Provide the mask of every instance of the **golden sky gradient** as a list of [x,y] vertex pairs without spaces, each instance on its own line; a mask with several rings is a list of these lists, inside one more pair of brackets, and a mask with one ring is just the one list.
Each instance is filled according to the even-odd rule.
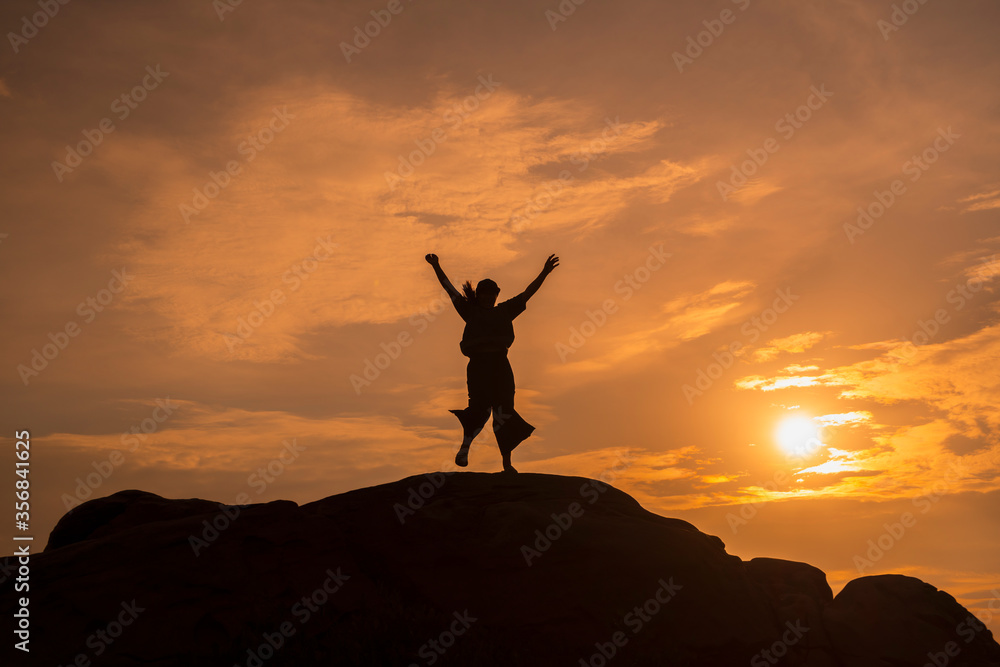
[[[519,470],[607,478],[653,511],[690,520],[744,559],[766,555],[810,562],[827,571],[834,589],[860,574],[905,572],[945,589],[985,619],[991,595],[1000,595],[1000,118],[997,5],[985,0],[924,3],[908,16],[886,1],[562,2],[459,3],[424,0],[377,3],[68,3],[32,32],[36,3],[18,1],[0,7],[8,44],[0,51],[0,130],[4,149],[0,246],[4,427],[33,433],[34,533],[46,535],[73,496],[139,488],[170,497],[307,501],[432,470],[449,470],[462,432],[448,409],[465,406],[465,360],[457,348],[463,326],[422,257],[434,251],[453,282],[493,277],[504,300],[522,291],[554,251],[562,261],[517,321],[511,354],[520,413],[539,430],[514,453]],[[499,471],[501,458],[488,429],[472,448],[470,470]],[[913,521],[879,558],[859,567],[874,544],[907,512]],[[777,437],[789,418],[794,442]]]

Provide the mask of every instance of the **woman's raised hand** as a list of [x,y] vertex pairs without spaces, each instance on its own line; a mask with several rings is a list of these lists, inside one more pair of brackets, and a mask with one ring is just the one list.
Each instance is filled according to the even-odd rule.
[[559,258],[555,254],[551,254],[547,259],[545,263],[544,268],[545,273],[549,273],[557,267],[559,262]]
[[435,254],[425,254],[425,260],[433,266],[437,265],[439,262],[438,256]]

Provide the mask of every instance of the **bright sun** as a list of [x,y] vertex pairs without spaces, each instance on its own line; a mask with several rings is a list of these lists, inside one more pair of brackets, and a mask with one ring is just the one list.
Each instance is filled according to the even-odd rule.
[[781,422],[776,432],[777,441],[786,455],[798,458],[804,458],[815,452],[821,444],[819,429],[811,419],[803,416],[793,416],[785,419]]

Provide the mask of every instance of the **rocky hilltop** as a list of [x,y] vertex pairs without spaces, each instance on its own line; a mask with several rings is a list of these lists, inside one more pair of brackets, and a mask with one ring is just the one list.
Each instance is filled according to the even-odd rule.
[[[886,667],[1000,666],[1000,644],[951,596],[917,579],[896,575],[861,577],[834,597],[823,572],[807,564],[766,558],[745,561],[727,553],[720,538],[701,533],[692,524],[647,512],[631,496],[595,480],[539,474],[429,473],[300,505],[287,501],[234,507],[197,499],[175,500],[140,491],[124,491],[80,505],[59,521],[44,552],[31,558],[32,637],[30,663],[5,640],[1,664],[190,666],[461,665],[556,665],[601,667],[607,665]],[[0,613],[9,620],[17,604],[11,576],[0,585]]]

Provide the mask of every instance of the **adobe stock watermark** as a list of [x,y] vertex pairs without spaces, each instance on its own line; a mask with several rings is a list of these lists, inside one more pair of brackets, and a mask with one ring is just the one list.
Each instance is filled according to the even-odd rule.
[[179,204],[178,210],[185,224],[189,224],[192,218],[205,210],[213,199],[232,183],[235,177],[243,173],[243,166],[251,162],[275,139],[276,135],[286,129],[295,115],[287,113],[287,106],[283,106],[280,110],[276,106],[272,110],[273,114],[267,125],[237,144],[237,153],[242,156],[243,164],[238,160],[229,160],[219,172],[210,171],[208,179],[201,186],[193,188],[193,195],[190,201]]
[[[974,616],[970,615],[956,625],[955,634],[963,640],[965,645],[969,644],[975,639],[976,635],[986,629],[986,625],[992,618],[993,603],[1000,601],[1000,590],[993,589],[994,600],[990,602],[990,611],[987,611],[987,621],[982,622]],[[932,651],[927,653],[928,660],[923,667],[946,667],[961,653],[963,645],[951,640],[946,642],[941,651]]]
[[[731,342],[721,353],[717,351],[713,353],[713,361],[703,368],[698,369],[693,384],[683,384],[682,392],[689,405],[693,405],[694,400],[707,392],[722,375],[734,365],[736,359],[745,352],[743,339],[738,339]],[[770,307],[764,309],[761,313],[750,318],[741,325],[740,332],[743,337],[749,340],[748,344],[753,345],[763,333],[776,323],[780,315],[785,313],[801,296],[792,293],[790,288],[776,290],[776,297]]]
[[[508,220],[513,232],[521,232],[539,215],[551,207],[556,198],[564,192],[567,185],[575,180],[575,176],[568,168],[560,171],[558,177],[543,184],[542,189],[528,198],[523,205],[512,213]],[[617,115],[614,120],[605,117],[605,127],[602,131],[601,137],[593,140],[588,145],[581,145],[580,150],[570,155],[570,162],[577,166],[577,172],[582,173],[587,170],[592,161],[604,155],[615,140],[631,125],[620,121]]]
[[[570,327],[568,343],[556,342],[555,348],[561,362],[565,363],[568,356],[576,352],[607,323],[609,316],[618,312],[619,304],[614,297],[603,300],[600,309],[585,311],[586,319],[577,326]],[[649,281],[653,273],[661,269],[672,254],[663,252],[663,244],[648,247],[648,255],[645,261],[615,283],[613,292],[622,295],[622,303],[626,302]]]
[[[365,359],[360,374],[354,373],[348,378],[356,395],[360,395],[363,388],[371,386],[391,364],[401,356],[404,349],[411,346],[416,337],[407,330],[403,330],[387,342],[383,341],[378,345],[382,351]],[[440,314],[450,305],[451,299],[443,289],[438,297],[434,299],[428,307],[420,309],[418,313],[411,316],[408,321],[418,335],[426,330],[431,322],[435,321]]]
[[[427,502],[442,488],[450,475],[461,470],[454,462],[452,457],[439,463],[436,472],[422,474],[424,481],[412,484],[407,488],[405,503],[395,502],[392,509],[401,525],[426,506]],[[493,422],[499,426],[512,415],[501,413],[493,413]],[[473,447],[478,448],[482,446],[481,442],[475,441],[470,446],[470,452]]]
[[[236,521],[244,509],[251,504],[251,496],[245,492],[239,492],[234,505],[219,504],[219,512],[210,519],[203,520],[200,534],[189,534],[188,543],[196,557],[211,545]],[[295,437],[290,442],[286,440],[282,442],[283,447],[279,455],[269,461],[266,465],[259,467],[247,477],[247,483],[259,496],[285,472],[288,466],[297,460],[306,447],[298,445]]]
[[137,605],[137,601],[134,599],[130,602],[120,602],[121,611],[104,627],[89,635],[85,641],[85,645],[91,651],[78,653],[68,664],[76,666],[91,665],[90,655],[96,658],[104,654],[115,641],[120,638],[127,628],[133,624],[146,609]]
[[[781,147],[781,143],[774,137],[770,137],[763,142],[762,148],[751,148],[746,151],[749,158],[738,165],[732,164],[730,178],[726,181],[717,181],[717,189],[724,202],[740,188],[747,184],[749,178],[755,175]],[[811,93],[805,103],[778,119],[773,128],[788,142],[813,117],[814,113],[823,107],[834,94],[825,88],[825,83],[818,88],[814,84],[810,89]]]
[[576,10],[580,6],[587,0],[561,0],[555,9],[548,9],[543,13],[552,31],[556,31],[560,23],[565,22]]
[[494,93],[501,83],[493,80],[493,74],[478,77],[479,82],[473,93],[465,98],[462,102],[443,114],[442,119],[450,127],[446,130],[444,125],[436,126],[425,138],[413,140],[417,148],[406,155],[400,154],[396,172],[385,171],[384,176],[390,191],[394,191],[400,182],[412,176],[417,168],[424,164],[429,157],[435,153],[439,145],[447,139],[449,130],[455,130]]
[[242,4],[243,0],[212,0],[212,6],[221,22],[225,21],[226,15],[233,12]]
[[[91,497],[96,490],[101,487],[126,460],[125,450],[111,450],[106,459],[92,461],[91,467],[95,470],[82,478],[77,477],[73,496],[63,493],[61,499],[67,512]],[[133,452],[165,423],[179,406],[168,398],[155,400],[156,407],[152,411],[151,416],[145,418],[120,436],[120,441],[123,447],[127,447],[128,452]]]
[[394,16],[401,14],[406,9],[400,0],[389,0],[385,9],[371,10],[370,14],[374,19],[355,26],[353,32],[354,37],[351,42],[341,41],[339,45],[347,63],[350,64],[352,57],[358,55],[371,44],[371,40],[377,37],[392,21]]
[[[458,638],[465,634],[474,622],[479,620],[475,617],[471,616],[468,609],[460,613],[456,611],[452,615],[454,619],[438,636],[422,644],[417,653],[428,666],[433,665],[455,644]],[[420,663],[410,663],[409,667],[420,667]]]
[[[867,550],[862,554],[856,554],[853,558],[853,563],[859,574],[871,569],[892,549],[903,539],[907,532],[917,524],[919,518],[912,512],[908,511],[900,514],[898,522],[883,522],[883,532],[876,537],[867,541]],[[951,463],[943,478],[910,501],[922,516],[930,511],[953,486],[955,482],[963,478],[966,472],[965,465],[957,460]]]
[[888,41],[891,34],[900,30],[919,9],[929,0],[904,0],[901,4],[892,4],[892,10],[889,16],[888,20],[882,19],[877,20],[876,25],[883,37],[884,41]]
[[678,593],[684,587],[680,584],[674,583],[672,576],[667,580],[660,578],[657,582],[659,586],[650,598],[641,604],[636,606],[624,615],[622,622],[631,632],[631,636],[622,630],[614,631],[608,641],[602,642],[594,642],[595,652],[584,658],[580,658],[578,662],[579,667],[605,667],[628,643],[631,637],[638,635],[662,610]]
[[408,518],[414,515],[425,506],[426,502],[443,486],[447,479],[448,472],[433,472],[423,474],[427,480],[416,486],[409,486],[405,505],[398,502],[393,505],[393,510],[401,525],[405,523]]
[[[441,462],[437,467],[438,471],[421,475],[426,480],[416,484],[411,484],[407,489],[405,503],[395,502],[392,509],[401,525],[426,506],[427,502],[442,488],[450,475],[461,470],[454,462],[452,457]],[[499,425],[510,416],[502,413],[493,415],[494,422]],[[473,442],[469,447],[481,447],[481,442]]]
[[[963,309],[971,299],[983,289],[987,281],[1000,272],[1000,263],[995,255],[982,260],[975,275],[962,282],[958,283],[945,296],[946,302],[954,305],[953,310],[957,312]],[[928,320],[918,319],[916,328],[901,347],[899,351],[899,356],[905,359],[911,359],[920,352],[918,348],[931,342],[941,330],[943,326],[951,321],[951,314],[947,308],[938,308]]]
[[[105,116],[97,124],[96,128],[82,130],[83,139],[74,146],[67,145],[63,162],[53,161],[51,165],[57,181],[61,183],[66,175],[71,173],[83,163],[84,158],[92,154],[97,146],[103,142],[107,136],[116,130],[114,119]],[[159,63],[154,67],[149,65],[145,69],[146,73],[139,83],[113,100],[110,105],[110,110],[120,122],[126,119],[170,73],[161,71]]]
[[297,621],[298,627],[290,620],[282,621],[274,631],[263,633],[259,645],[246,649],[246,657],[242,663],[236,663],[233,667],[261,667],[277,653],[297,631],[322,610],[334,595],[341,590],[351,576],[342,572],[342,567],[337,567],[335,571],[331,568],[327,568],[324,573],[326,577],[318,587],[293,604],[289,611],[290,615]]
[[[528,567],[532,566],[534,561],[547,551],[572,527],[575,519],[579,519],[586,512],[586,507],[579,502],[574,501],[568,505],[565,512],[550,514],[552,521],[542,529],[535,529],[534,542],[522,544],[520,551]],[[635,459],[627,449],[623,453],[618,451],[615,464],[602,472],[597,479],[589,480],[581,486],[579,492],[581,497],[587,499],[587,505],[592,506],[599,500],[602,494],[607,492],[609,484],[615,480],[621,472],[628,468]]]
[[69,4],[70,0],[38,0],[37,5],[41,10],[22,17],[20,30],[16,33],[8,32],[7,37],[15,54],[34,37],[38,35],[39,31],[47,25],[50,19],[54,18],[59,12],[62,6]]
[[[726,516],[727,523],[734,535],[738,533],[739,529],[746,525],[757,516],[760,508],[765,504],[766,500],[757,500],[747,503],[740,504],[738,514],[733,512],[728,512]],[[783,470],[778,470],[774,474],[771,480],[758,484],[759,487],[769,492],[774,493],[778,492],[781,486],[786,486],[789,480],[789,476],[787,472]]]
[[[694,35],[689,35],[686,41],[687,45],[683,53],[676,51],[672,54],[673,60],[679,72],[683,73],[685,66],[689,66],[715,43],[716,39],[722,35],[728,25],[733,24],[739,16],[732,10],[728,8],[722,10],[717,19],[707,19],[701,22],[705,29]],[[741,11],[745,11],[751,4],[750,0],[731,0]]]
[[788,653],[790,648],[799,642],[810,629],[798,619],[793,623],[787,620],[785,624],[786,629],[780,638],[767,648],[760,651],[751,658],[751,667],[766,667],[777,664]]
[[[887,190],[883,191],[877,189],[873,192],[874,200],[865,205],[859,206],[856,224],[845,223],[843,228],[850,243],[854,245],[856,237],[861,236],[897,202],[899,198],[908,192],[905,182],[901,179],[895,179],[889,185]],[[901,166],[902,175],[909,176],[910,183],[915,183],[937,162],[941,155],[950,149],[961,135],[954,133],[950,125],[947,129],[939,128],[938,135],[931,144],[918,155],[914,155]]]
[[[19,364],[16,369],[24,385],[28,386],[32,379],[39,376],[68,346],[71,340],[79,335],[83,330],[81,324],[73,319],[67,321],[63,327],[55,332],[48,332],[49,342],[42,345],[40,351],[36,348],[31,349],[31,358],[29,364]],[[119,270],[113,270],[106,288],[102,288],[93,296],[89,296],[78,304],[76,312],[82,319],[82,325],[90,324],[126,287],[135,278],[123,267]]]
[[963,283],[957,283],[954,288],[947,293],[946,302],[954,305],[954,310],[959,311],[982,290],[986,282],[991,279],[1000,272],[1000,261],[995,254],[987,258],[982,259],[975,275],[969,278]]
[[[238,317],[235,333],[223,333],[229,353],[233,351],[253,335],[276,311],[278,307],[286,302],[288,296],[282,288],[273,288],[263,300],[254,300],[252,310],[244,317]],[[315,246],[311,254],[293,264],[282,274],[282,283],[290,285],[289,293],[295,293],[318,268],[321,262],[330,259],[337,244],[330,241],[330,234],[325,237],[317,237]]]
[[[767,500],[756,500],[740,504],[738,513],[728,512],[726,516],[727,523],[734,535],[756,517],[761,507],[766,504]],[[799,444],[791,451],[787,453],[789,458],[803,460],[808,459],[822,447],[824,443],[817,438],[811,437]],[[791,475],[786,470],[776,470],[771,479],[757,485],[757,487],[771,493],[777,493],[789,484]]]

